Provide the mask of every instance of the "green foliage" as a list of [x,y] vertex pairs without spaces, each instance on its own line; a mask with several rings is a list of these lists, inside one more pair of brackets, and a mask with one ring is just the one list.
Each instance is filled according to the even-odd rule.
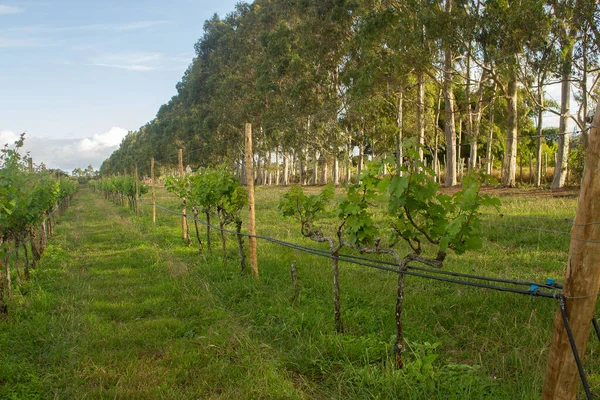
[[[127,197],[133,200],[135,198],[136,190],[136,181],[134,177],[117,175],[118,176],[105,177],[92,184],[95,187],[102,191]],[[138,182],[138,194],[140,197],[144,194],[148,193],[149,187],[142,182]]]
[[[402,165],[399,171],[394,170],[394,160],[374,161],[362,172],[358,183],[350,187],[336,206],[335,213],[343,225],[346,240],[354,247],[381,245],[382,234],[388,234],[391,248],[400,240],[407,242],[416,254],[421,254],[424,241],[435,245],[441,262],[449,248],[459,255],[470,249],[477,249],[481,247],[481,220],[479,213],[482,207],[500,207],[499,199],[480,193],[481,185],[493,178],[474,172],[466,176],[461,189],[451,194],[442,192],[440,185],[431,178],[433,174],[418,158],[418,149],[413,140],[408,140],[405,144],[406,161]],[[305,230],[305,225],[313,226],[333,199],[333,187],[326,187],[321,194],[306,196],[300,187],[294,186],[280,199],[279,208],[285,216],[292,216],[300,222]],[[387,216],[383,224],[375,224],[373,217],[373,206],[379,202],[385,202],[387,206]],[[383,176],[384,165],[393,173]]]
[[586,150],[584,143],[583,137],[580,137],[575,140],[573,144],[574,149],[570,152],[568,161],[569,167],[571,170],[571,179],[575,182],[580,182],[583,177],[583,173],[585,164]]
[[190,188],[189,175],[185,175],[184,177],[176,176],[169,176],[165,177],[164,182],[166,188],[168,192],[173,193],[180,198],[185,198],[189,197],[190,193]]
[[293,185],[287,193],[283,195],[278,207],[284,216],[293,217],[303,224],[313,224],[318,219],[320,215],[324,213],[334,197],[334,187],[330,185],[325,186],[319,194],[311,195],[304,194],[302,187],[298,185]]
[[0,236],[5,242],[9,240],[20,239],[25,235],[29,227],[39,224],[58,202],[74,194],[78,187],[78,182],[65,176],[57,179],[52,172],[45,170],[30,171],[27,167],[25,158],[20,152],[24,143],[24,134],[19,138],[11,149],[7,144],[1,151],[0,158]]

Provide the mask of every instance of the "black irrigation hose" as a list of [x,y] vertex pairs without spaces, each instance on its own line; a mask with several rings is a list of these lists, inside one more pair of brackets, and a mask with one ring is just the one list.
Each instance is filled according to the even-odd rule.
[[583,386],[588,400],[592,400],[593,399],[585,373],[583,369],[582,363],[578,353],[572,331],[567,317],[566,306],[566,301],[565,297],[561,295],[559,298],[559,302],[561,313],[565,327],[572,350],[574,357]]
[[[488,277],[467,274],[422,267],[412,265],[408,265],[409,269],[430,273],[491,282],[503,283],[520,286],[526,286],[532,288],[542,288],[552,290],[557,290],[563,287],[556,284],[539,283],[530,281],[523,281],[500,278]],[[310,252],[317,255],[329,255],[328,251],[316,249],[300,245],[296,245],[266,236],[255,235],[254,237],[288,247],[294,246],[295,250]],[[381,264],[397,267],[395,263],[383,260],[373,260],[369,258],[351,255],[339,255],[338,258],[344,261],[352,263],[356,260],[362,261],[370,263],[374,262]],[[207,223],[190,215],[186,214],[185,216],[212,228],[227,233],[238,235],[235,231],[224,229]],[[172,214],[183,216],[184,214],[174,211],[162,206],[155,204],[155,206]],[[243,236],[251,237],[251,235],[244,233],[238,233]],[[143,204],[152,205],[152,203],[148,203],[140,200]],[[389,270],[396,271],[396,269],[391,269]]]
[[596,318],[594,317],[593,316],[592,322],[596,333],[599,341],[600,341],[600,326],[599,326]]
[[[401,271],[397,269],[397,265],[393,263],[376,261],[362,257],[341,255],[334,257],[329,252],[299,245],[294,244],[265,236],[256,235],[255,238],[261,239],[287,247],[308,253],[328,258],[336,258],[343,261],[354,264],[395,273],[400,273],[411,276],[476,287],[524,295],[537,296],[549,298],[556,298],[557,294],[553,294],[540,291],[536,289],[532,290],[523,290],[459,280],[445,278],[409,271]],[[418,267],[411,269],[418,269],[424,272],[445,273],[454,276],[472,279],[485,280],[504,282],[504,280],[497,278],[490,279],[482,277]],[[184,216],[183,213],[177,212],[156,204],[157,207],[176,215]],[[227,233],[238,234],[237,232],[210,225],[212,227]],[[556,288],[543,284],[534,284],[534,286],[543,287]],[[386,267],[378,263],[396,266],[396,268]],[[531,287],[531,282],[520,282],[517,284],[525,284]],[[248,237],[253,236],[245,233],[239,234]],[[197,220],[207,226],[208,225],[205,221]],[[196,219],[192,216],[185,214],[186,217]],[[153,205],[150,202],[145,204]]]

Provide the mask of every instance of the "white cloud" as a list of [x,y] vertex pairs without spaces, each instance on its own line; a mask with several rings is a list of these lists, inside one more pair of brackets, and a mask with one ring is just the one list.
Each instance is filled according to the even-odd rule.
[[[78,167],[84,168],[91,164],[94,168],[98,169],[103,161],[115,150],[118,148],[122,140],[126,135],[128,130],[118,127],[113,127],[109,131],[86,138],[64,139],[55,139],[34,137],[26,135],[24,149],[25,152],[29,151],[31,156],[36,164],[44,163],[48,168],[59,168],[68,172]],[[0,129],[0,144],[8,143],[11,144],[20,136],[11,131]]]
[[8,144],[10,145],[14,143],[19,137],[20,136],[13,132],[8,130],[4,130],[0,129],[0,146],[4,146],[4,144]]
[[9,15],[21,13],[24,11],[22,8],[0,4],[0,15]]
[[119,146],[122,140],[128,132],[127,130],[119,127],[113,127],[108,131],[104,133],[94,135],[90,138],[85,138],[80,140],[77,144],[78,150],[83,151],[94,151],[101,150],[107,148],[111,148]]

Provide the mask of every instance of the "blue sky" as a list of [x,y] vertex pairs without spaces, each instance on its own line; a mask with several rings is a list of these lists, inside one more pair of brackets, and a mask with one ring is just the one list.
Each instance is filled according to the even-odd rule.
[[237,0],[173,0],[169,1],[113,0],[96,1],[74,0],[0,1],[0,143],[11,141],[18,133],[27,132],[26,146],[31,152],[35,162],[44,162],[50,167],[59,167],[69,171],[78,166],[84,167],[91,163],[96,168],[116,147],[127,130],[135,130],[153,118],[159,107],[175,94],[175,86],[194,56],[193,44],[202,36],[204,21],[216,13],[223,17],[234,9]]

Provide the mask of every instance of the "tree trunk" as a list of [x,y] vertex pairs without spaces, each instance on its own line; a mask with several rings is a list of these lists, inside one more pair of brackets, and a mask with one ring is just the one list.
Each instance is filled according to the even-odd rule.
[[502,185],[510,187],[516,187],[516,181],[517,148],[518,134],[517,89],[517,82],[516,77],[513,76],[508,84],[507,103],[507,121],[506,144],[506,149],[503,162]]
[[[445,106],[445,121],[446,151],[446,167],[445,186],[450,187],[457,184],[456,169],[456,163],[457,159],[456,152],[456,129],[454,115],[454,98],[452,85],[453,75],[453,56],[450,44],[446,44],[444,52],[444,78],[443,87]],[[446,5],[446,11],[449,15],[452,9],[453,0],[447,0]]]
[[333,178],[334,182],[333,182],[335,186],[339,186],[340,182],[339,177],[339,160],[337,155],[335,155],[333,161]]
[[274,185],[279,186],[281,182],[281,178],[280,176],[281,172],[280,159],[280,150],[279,146],[276,147],[275,156],[276,171],[275,174],[275,180]]
[[313,176],[312,181],[313,185],[317,185],[318,183],[318,170],[319,156],[319,152],[316,150],[315,149],[313,164]]
[[289,186],[289,153],[285,152],[283,156],[283,161],[284,165],[283,166],[283,185],[287,186],[288,184]]
[[351,180],[352,170],[352,151],[351,142],[350,139],[347,145],[347,156],[348,154],[346,161],[346,184],[349,184]]
[[298,159],[299,185],[301,185],[301,187],[304,183],[304,179],[305,175],[304,170],[305,162],[303,158],[303,154],[302,150],[300,150],[298,155]]
[[424,159],[425,132],[424,105],[425,99],[424,80],[424,76],[423,72],[419,72],[417,78],[417,91],[418,95],[417,104],[417,128],[419,147],[419,159],[422,163]]
[[397,100],[397,113],[396,120],[397,130],[397,134],[395,143],[396,147],[396,162],[397,174],[402,175],[401,167],[403,162],[403,150],[402,146],[403,136],[403,93],[404,92],[400,91]]
[[359,157],[357,169],[357,174],[359,177],[361,173],[363,168],[364,148],[365,135],[364,130],[364,126],[361,126],[361,138],[359,148]]
[[[472,170],[470,160],[474,160],[471,155],[472,149],[473,135],[473,131],[471,103],[471,73],[470,69],[471,57],[471,50],[472,44],[469,38],[469,41],[465,65],[466,63],[466,72],[465,70],[466,80],[465,90],[466,104],[465,122],[466,128],[466,141],[470,146],[469,152],[470,156],[467,166],[468,170]],[[462,170],[461,172],[461,182],[462,180]],[[459,158],[460,156],[460,149],[459,151]]]
[[[538,112],[538,118],[536,132],[537,139],[536,144],[536,164],[535,181],[534,183],[535,187],[540,187],[542,180],[542,149],[543,117],[543,110],[541,106]],[[543,106],[543,90],[539,97],[540,105]]]
[[328,163],[326,155],[324,152],[321,158],[322,164],[321,183],[320,181],[321,185],[326,185],[327,183],[328,167]]
[[559,121],[558,152],[553,180],[551,186],[554,189],[563,187],[565,183],[568,161],[569,137],[567,133],[569,123],[570,109],[570,103],[571,91],[570,82],[572,66],[573,46],[572,41],[569,41],[567,45],[565,59],[562,64],[561,100],[561,113]]
[[[477,98],[474,115],[471,115],[471,133],[469,137],[470,143],[470,152],[469,156],[470,162],[468,167],[469,171],[477,168],[477,160],[479,159],[478,150],[478,140],[480,133],[482,114],[483,94],[484,82],[486,78],[485,71],[481,76],[479,83],[478,93]],[[481,168],[481,165],[478,167]]]
[[438,149],[439,144],[438,141],[438,135],[437,128],[435,128],[434,145],[433,164],[434,178],[434,182],[438,182],[439,180],[438,172],[439,168]]

